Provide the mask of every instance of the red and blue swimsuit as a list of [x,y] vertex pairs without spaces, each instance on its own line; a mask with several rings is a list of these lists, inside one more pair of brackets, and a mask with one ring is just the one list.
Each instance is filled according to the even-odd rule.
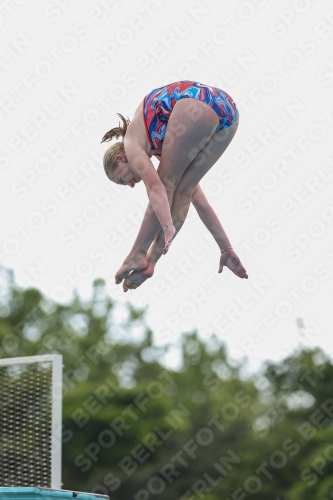
[[148,140],[152,149],[157,149],[162,147],[168,121],[171,113],[175,104],[179,99],[186,98],[194,98],[202,101],[209,105],[217,114],[219,118],[219,124],[214,132],[230,126],[238,119],[239,114],[236,106],[232,98],[223,90],[192,81],[180,81],[153,90],[143,99],[143,116],[146,128]]

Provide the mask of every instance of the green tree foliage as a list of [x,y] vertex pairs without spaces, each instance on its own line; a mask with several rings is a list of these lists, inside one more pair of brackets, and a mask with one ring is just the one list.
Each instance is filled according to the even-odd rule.
[[[333,451],[331,422],[333,414],[333,367],[328,357],[319,349],[299,351],[278,363],[267,362],[260,372],[248,378],[242,377],[242,366],[229,359],[225,344],[216,337],[203,341],[196,331],[183,334],[177,346],[166,345],[162,348],[154,345],[153,333],[145,324],[144,311],[117,304],[107,295],[103,279],[93,282],[92,300],[84,303],[76,293],[70,304],[62,305],[53,302],[34,289],[20,290],[11,278],[0,304],[0,357],[11,357],[51,353],[61,353],[64,364],[63,421],[63,488],[108,494],[112,500],[131,498],[137,500],[181,498],[215,500],[222,499],[326,500],[333,498]],[[181,368],[176,372],[166,368],[164,357],[173,353],[181,358]]]

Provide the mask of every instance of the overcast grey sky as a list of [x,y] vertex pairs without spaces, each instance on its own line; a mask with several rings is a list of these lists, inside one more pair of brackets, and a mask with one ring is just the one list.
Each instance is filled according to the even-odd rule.
[[[146,318],[160,344],[176,342],[179,333],[197,328],[201,336],[208,339],[213,332],[226,342],[231,356],[237,358],[247,355],[253,368],[264,359],[279,359],[291,353],[302,337],[303,345],[319,345],[333,355],[331,336],[333,203],[332,198],[333,160],[332,142],[333,120],[333,10],[330,0],[315,1],[305,0],[211,2],[186,0],[181,2],[89,0],[82,2],[65,0],[41,1],[9,0],[1,4],[0,23],[3,44],[0,51],[1,94],[0,99],[1,229],[0,258],[3,265],[14,270],[17,283],[23,287],[34,286],[56,301],[67,302],[75,286],[84,298],[90,295],[92,281],[97,277],[105,278],[109,294],[120,303],[128,301],[138,307],[149,307]],[[153,89],[186,78],[221,88],[233,97],[240,112],[240,127],[227,151],[200,183],[248,272],[249,280],[240,280],[227,269],[218,274],[220,250],[192,207],[180,234],[158,264],[154,277],[137,290],[124,294],[121,287],[114,285],[114,276],[133,244],[148,200],[142,182],[134,189],[113,185],[105,176],[101,160],[109,143],[99,144],[104,133],[118,123],[117,111],[130,117],[144,96]],[[178,358],[172,348],[166,361],[176,367]],[[296,328],[296,318],[302,318],[306,328]]]

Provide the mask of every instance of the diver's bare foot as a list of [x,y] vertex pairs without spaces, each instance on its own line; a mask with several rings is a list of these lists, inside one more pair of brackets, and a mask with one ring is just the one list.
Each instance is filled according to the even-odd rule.
[[132,271],[143,271],[147,266],[147,262],[145,254],[140,253],[132,257],[127,257],[123,264],[117,272],[115,276],[115,280],[116,284],[120,284]]
[[152,277],[154,273],[155,265],[154,263],[148,261],[147,266],[144,270],[140,271],[133,271],[125,280],[123,284],[123,288],[124,292],[128,292],[126,291],[130,289],[135,289],[138,287],[148,279]]

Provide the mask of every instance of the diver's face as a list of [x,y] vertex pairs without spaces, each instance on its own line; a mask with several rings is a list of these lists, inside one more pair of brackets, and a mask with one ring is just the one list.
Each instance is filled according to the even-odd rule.
[[126,156],[119,155],[116,157],[117,161],[117,166],[114,172],[113,172],[111,180],[115,183],[132,187],[135,187],[135,184],[141,181],[141,177],[134,169],[127,160]]

